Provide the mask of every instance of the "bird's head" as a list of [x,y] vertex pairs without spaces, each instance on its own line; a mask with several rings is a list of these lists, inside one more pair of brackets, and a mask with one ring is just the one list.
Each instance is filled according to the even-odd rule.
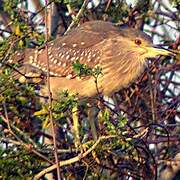
[[120,33],[124,40],[124,44],[127,49],[131,49],[135,54],[141,57],[141,58],[139,59],[144,60],[148,58],[153,58],[159,55],[163,55],[166,56],[174,54],[168,50],[160,48],[161,47],[155,46],[154,46],[152,42],[152,38],[150,36],[143,32],[135,29],[129,28],[127,28],[120,31]]

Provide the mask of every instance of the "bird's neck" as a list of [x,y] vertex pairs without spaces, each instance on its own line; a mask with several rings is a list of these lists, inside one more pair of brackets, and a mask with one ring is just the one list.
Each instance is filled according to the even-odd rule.
[[[131,58],[133,59],[125,59],[122,61],[123,60],[113,59],[112,63],[111,61],[109,61],[109,65],[104,66],[103,70],[103,74],[102,83],[103,84],[102,87],[105,87],[103,91],[104,94],[108,95],[113,93],[121,89],[126,87],[139,76],[144,69],[146,64],[145,61],[142,61],[137,59]],[[118,63],[116,62],[114,66],[113,62],[115,60],[119,62]],[[110,90],[114,89],[113,90],[113,91]]]

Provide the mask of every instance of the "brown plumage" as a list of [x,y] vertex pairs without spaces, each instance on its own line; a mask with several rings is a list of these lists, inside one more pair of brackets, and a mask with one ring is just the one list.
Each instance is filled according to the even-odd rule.
[[[98,78],[98,88],[101,93],[105,95],[110,95],[122,88],[128,86],[129,83],[135,80],[144,69],[148,57],[154,57],[161,54],[163,55],[167,55],[168,51],[157,49],[152,47],[152,43],[149,36],[138,30],[129,28],[125,29],[120,29],[109,22],[97,21],[90,21],[74,29],[67,35],[61,38],[58,38],[48,43],[48,56],[50,67],[50,80],[53,97],[59,90],[69,90],[70,92],[77,93],[81,96],[86,96],[91,97],[97,94],[97,89],[93,77],[86,77],[79,79],[73,69],[72,64],[78,60],[80,63],[85,64],[89,67],[93,68],[99,65],[102,69],[102,74]],[[24,62],[24,66],[30,65],[36,69],[40,70],[41,73],[47,73],[46,55],[46,51],[43,47],[40,49],[32,50],[25,53]]]

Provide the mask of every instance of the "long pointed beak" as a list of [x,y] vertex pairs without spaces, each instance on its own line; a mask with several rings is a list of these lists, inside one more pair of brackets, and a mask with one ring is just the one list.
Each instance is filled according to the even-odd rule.
[[160,48],[156,46],[152,47],[149,47],[147,48],[148,52],[148,54],[152,55],[152,57],[160,55],[169,56],[171,56],[176,55],[174,53],[168,50]]

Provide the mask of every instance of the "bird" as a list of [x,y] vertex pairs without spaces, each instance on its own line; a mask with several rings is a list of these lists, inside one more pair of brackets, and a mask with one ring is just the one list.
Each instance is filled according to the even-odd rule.
[[[67,91],[72,94],[75,94],[79,99],[84,98],[90,98],[95,97],[99,94],[110,97],[114,93],[128,86],[137,79],[137,78],[144,70],[147,64],[149,58],[153,58],[159,55],[163,55],[167,56],[171,53],[167,50],[155,47],[154,47],[150,36],[140,30],[128,27],[128,28],[115,26],[113,23],[99,20],[87,22],[73,29],[65,35],[49,42],[44,46],[34,49],[26,49],[23,51],[16,51],[9,59],[9,63],[18,62],[20,67],[18,71],[22,76],[19,77],[19,81],[21,82],[31,79],[35,79],[35,83],[42,84],[41,91],[41,95],[45,96],[49,95],[49,86],[53,99],[59,98],[58,97],[59,92],[63,91]],[[98,67],[100,67],[101,72],[95,81],[95,76],[90,75],[86,76],[80,76],[74,70],[73,65],[77,62],[91,69]],[[97,135],[93,112],[90,107],[89,114],[89,121],[93,138],[95,140],[97,140]],[[74,118],[73,123],[74,129],[75,145],[76,147],[80,146],[80,141],[77,118]]]
[[[134,82],[137,78],[144,70],[147,64],[148,58],[153,58],[159,55],[163,55],[167,56],[171,53],[167,50],[155,47],[154,47],[150,36],[140,30],[128,27],[129,28],[120,28],[114,25],[113,23],[99,20],[87,22],[73,29],[66,35],[55,39],[47,43],[47,52],[45,46],[34,49],[26,49],[23,53],[15,52],[10,59],[10,62],[18,61],[19,59],[23,60],[20,66],[26,69],[25,74],[26,76],[30,76],[36,72],[43,75],[45,84],[42,89],[45,94],[47,90],[46,76],[48,68],[46,59],[48,58],[49,62],[50,84],[51,90],[53,97],[56,97],[59,91],[67,90],[72,93],[76,94],[80,97],[93,97],[99,92],[104,95],[109,96],[123,88],[127,87],[130,83]],[[80,63],[85,65],[90,68],[101,67],[101,73],[98,77],[96,84],[93,76],[87,76],[79,77],[73,68],[73,64],[78,61]],[[97,91],[97,85],[98,87],[98,92]]]

